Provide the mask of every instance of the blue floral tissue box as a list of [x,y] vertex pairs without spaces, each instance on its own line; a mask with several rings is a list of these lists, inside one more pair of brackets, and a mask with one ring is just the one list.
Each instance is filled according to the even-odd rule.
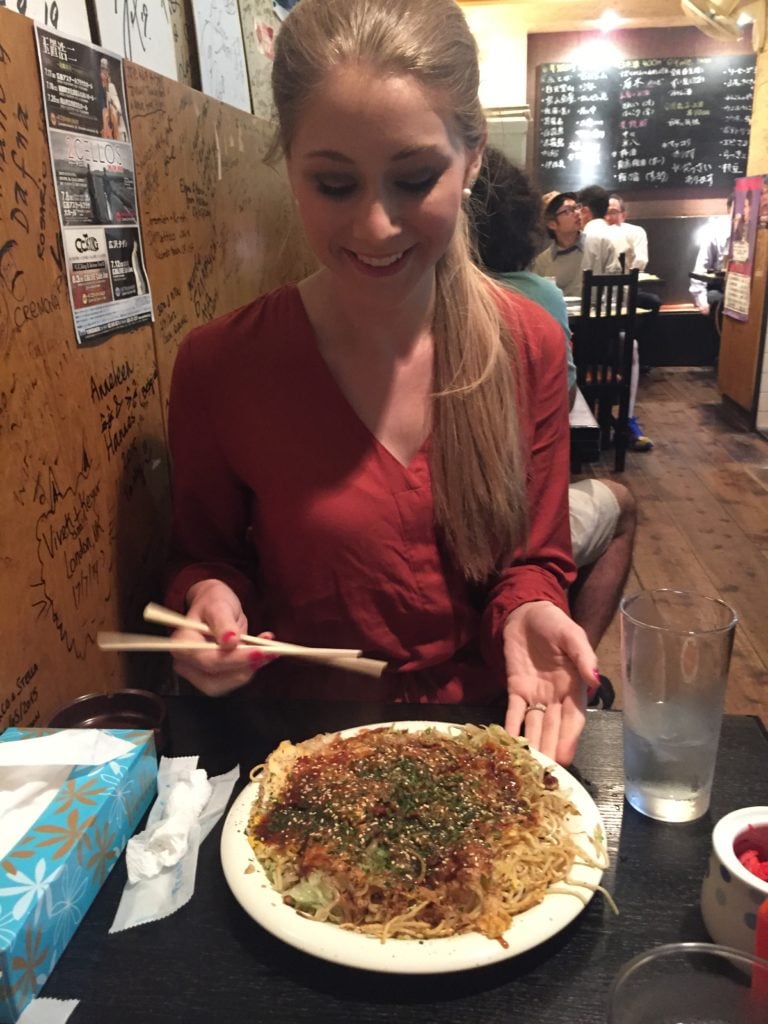
[[[24,836],[0,860],[0,1024],[14,1024],[28,1002],[39,992],[156,793],[157,762],[152,731],[104,730],[132,744],[132,750],[108,763],[74,767],[50,804]],[[0,743],[51,734],[55,730],[9,728],[0,735]]]

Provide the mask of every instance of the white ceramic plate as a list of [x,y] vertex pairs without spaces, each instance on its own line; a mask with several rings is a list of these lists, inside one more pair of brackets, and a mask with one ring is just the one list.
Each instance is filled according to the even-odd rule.
[[[542,943],[568,925],[584,908],[591,894],[588,889],[559,883],[557,889],[571,892],[548,893],[540,904],[516,916],[504,936],[509,948],[479,933],[427,940],[391,939],[383,943],[376,938],[305,918],[283,903],[281,896],[272,886],[248,843],[245,833],[252,805],[258,793],[258,783],[249,783],[237,797],[225,821],[221,841],[221,859],[227,883],[244,910],[268,931],[288,944],[322,959],[352,967],[382,972],[409,974],[444,973],[483,966],[518,955]],[[569,826],[587,855],[597,860],[591,837],[606,835],[597,806],[582,785],[564,769],[532,751],[537,760],[548,765],[577,811],[569,820]],[[454,727],[447,723],[418,721],[386,723],[340,732],[345,737],[366,729],[388,727],[413,731],[435,728],[450,734]],[[572,867],[571,878],[592,885],[598,885],[604,871],[581,864]]]

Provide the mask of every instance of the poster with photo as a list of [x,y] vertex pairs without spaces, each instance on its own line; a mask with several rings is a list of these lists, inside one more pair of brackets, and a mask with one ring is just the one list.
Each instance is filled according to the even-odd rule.
[[731,214],[731,229],[723,307],[723,314],[740,321],[747,321],[749,316],[751,281],[763,183],[762,175],[735,179],[734,198]]
[[85,136],[79,133],[50,130],[49,137],[51,156],[57,187],[62,225],[67,226],[79,224],[116,224],[137,223],[137,216],[132,146],[128,144]]
[[136,198],[134,161],[126,106],[122,61],[117,55],[36,27],[46,122],[63,240],[69,289],[78,344],[98,344],[111,334],[153,321],[151,296],[144,264]]

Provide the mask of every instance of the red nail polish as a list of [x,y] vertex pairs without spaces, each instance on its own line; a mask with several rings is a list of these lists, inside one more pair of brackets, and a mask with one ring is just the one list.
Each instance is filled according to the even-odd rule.
[[587,687],[587,697],[589,701],[596,695],[600,688],[601,683],[599,671],[596,667],[592,672],[595,679],[595,683]]
[[254,650],[249,655],[249,663],[255,668],[259,668],[276,659],[280,655],[260,650]]
[[238,638],[238,634],[234,631],[231,630],[224,633],[221,637],[219,643],[226,643],[230,641]]

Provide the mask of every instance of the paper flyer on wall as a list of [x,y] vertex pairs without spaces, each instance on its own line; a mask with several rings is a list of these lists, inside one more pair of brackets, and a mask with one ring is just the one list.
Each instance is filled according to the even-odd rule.
[[85,0],[38,0],[0,0],[0,7],[5,7],[27,17],[45,27],[82,39],[91,40],[91,33]]
[[735,179],[731,217],[731,230],[723,306],[723,314],[740,321],[747,321],[749,317],[751,280],[763,182],[762,175]]
[[144,263],[135,187],[134,158],[126,107],[122,61],[119,56],[36,26],[36,35],[49,144],[53,168],[69,290],[78,344],[89,345],[103,341],[109,335],[153,321],[151,295]]

